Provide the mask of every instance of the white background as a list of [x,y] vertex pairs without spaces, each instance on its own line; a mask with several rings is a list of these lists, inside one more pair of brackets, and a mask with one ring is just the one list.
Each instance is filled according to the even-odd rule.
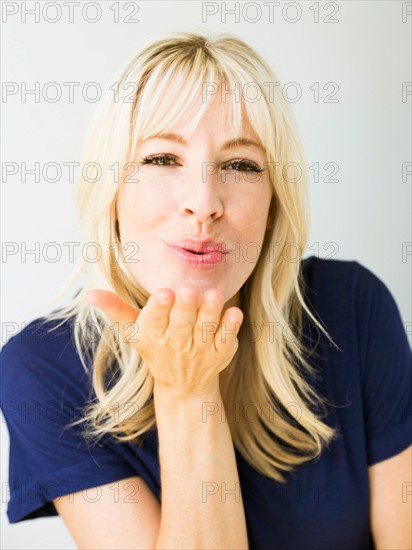
[[[325,2],[281,2],[274,10],[274,22],[269,20],[269,8],[255,2],[239,2],[239,22],[230,14],[223,20],[224,3],[192,1],[172,2],[98,2],[102,17],[95,23],[85,21],[97,17],[92,5],[82,16],[83,3],[74,10],[74,23],[69,22],[69,9],[60,2],[62,18],[53,24],[44,18],[55,19],[57,11],[49,2],[40,2],[40,23],[31,14],[23,22],[23,5],[32,10],[35,2],[3,2],[2,45],[2,81],[17,83],[18,94],[2,97],[2,162],[16,162],[20,169],[16,176],[2,177],[2,243],[16,243],[17,254],[2,257],[2,344],[6,343],[9,332],[50,309],[45,305],[60,288],[73,268],[63,242],[80,242],[68,171],[57,183],[37,182],[28,173],[26,184],[21,181],[21,162],[32,168],[35,162],[78,162],[85,125],[96,104],[85,100],[80,90],[89,82],[97,82],[105,90],[113,81],[113,75],[150,39],[158,38],[163,31],[227,31],[237,34],[267,59],[283,84],[294,82],[303,96],[292,105],[310,164],[320,163],[320,178],[316,183],[312,172],[311,195],[311,249],[304,254],[328,257],[332,250],[326,243],[336,243],[334,258],[359,261],[384,281],[396,300],[407,332],[412,333],[411,255],[402,255],[403,248],[411,250],[411,176],[402,179],[402,163],[411,162],[411,94],[402,100],[402,83],[411,81],[411,16],[402,22],[403,1],[363,1]],[[8,434],[2,417],[1,428],[1,546],[6,549],[43,548],[76,548],[60,517],[45,518],[9,525],[6,515],[8,467]],[[52,104],[41,96],[47,82],[59,82],[63,93],[61,101]],[[62,259],[54,263],[42,258],[43,245],[53,241],[59,243],[63,251]],[[36,103],[32,94],[23,102],[21,92],[24,81],[30,89],[40,81],[40,101]],[[322,101],[333,88],[322,89],[329,82],[338,83],[337,104]],[[329,171],[322,168],[328,162],[337,163],[336,183],[323,182]],[[40,242],[40,257],[20,255],[22,248],[33,249],[36,242]],[[63,82],[78,82],[72,104]],[[337,5],[336,23],[323,22]],[[316,103],[313,89],[314,83],[319,83],[320,100]],[[123,21],[138,6],[133,23]],[[5,4],[11,10],[17,8],[18,14],[5,16]],[[118,4],[119,22],[114,22],[115,11],[109,7]],[[206,5],[217,14],[204,16]],[[226,2],[226,9],[235,9],[235,2]],[[319,23],[314,23],[316,6],[319,10]],[[66,296],[74,295],[76,286]]]

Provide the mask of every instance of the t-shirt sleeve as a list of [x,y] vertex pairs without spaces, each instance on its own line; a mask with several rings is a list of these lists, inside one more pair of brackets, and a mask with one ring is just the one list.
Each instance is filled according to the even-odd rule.
[[356,262],[358,269],[357,302],[359,326],[357,328],[361,358],[361,378],[368,461],[368,465],[374,464],[397,454],[406,449],[412,442],[412,353],[398,307],[392,295],[384,283],[370,271]]
[[2,348],[0,371],[0,404],[9,432],[9,476],[7,491],[9,496],[7,514],[10,523],[58,514],[52,500],[60,496],[83,490],[86,499],[96,498],[96,490],[88,493],[84,490],[133,476],[139,475],[129,463],[103,440],[95,444],[87,444],[81,435],[81,425],[67,428],[67,424],[80,417],[83,403],[79,403],[79,386],[84,381],[65,377],[56,364],[52,369],[43,356],[38,356],[29,349],[22,350],[22,345],[16,345],[15,336],[13,344],[9,342]]

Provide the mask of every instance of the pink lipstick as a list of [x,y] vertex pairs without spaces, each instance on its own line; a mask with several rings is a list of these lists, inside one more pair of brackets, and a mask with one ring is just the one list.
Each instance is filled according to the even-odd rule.
[[165,242],[167,248],[173,255],[179,261],[184,264],[199,268],[211,268],[216,265],[225,261],[225,248],[223,242],[215,241],[209,239],[199,240],[184,239]]

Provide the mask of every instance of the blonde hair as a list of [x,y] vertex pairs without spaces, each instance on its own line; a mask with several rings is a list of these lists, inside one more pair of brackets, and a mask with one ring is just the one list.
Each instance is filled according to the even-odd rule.
[[[198,105],[205,83],[227,83],[227,90],[245,90],[252,85],[260,93],[259,100],[249,101],[240,93],[240,101],[231,101],[232,126],[236,136],[241,133],[243,105],[253,130],[265,147],[269,166],[281,166],[271,172],[270,178],[273,188],[270,216],[274,224],[266,233],[260,256],[252,273],[241,289],[241,308],[245,317],[239,333],[239,346],[235,356],[236,364],[224,403],[234,445],[249,464],[259,472],[278,481],[286,481],[282,473],[318,456],[336,435],[335,430],[320,420],[326,413],[326,399],[317,394],[304,376],[316,376],[316,371],[306,359],[314,351],[304,345],[303,336],[303,311],[335,346],[333,341],[305,303],[301,257],[307,245],[309,221],[308,206],[308,170],[291,111],[278,86],[267,85],[278,81],[276,75],[253,49],[229,32],[212,37],[196,33],[179,32],[170,34],[147,45],[130,61],[118,82],[117,96],[109,93],[92,123],[83,152],[82,163],[95,162],[102,172],[95,182],[81,174],[76,182],[75,198],[80,214],[82,234],[86,243],[95,243],[102,254],[98,262],[87,262],[84,258],[68,284],[85,271],[85,283],[69,305],[46,316],[45,320],[60,319],[62,324],[72,317],[74,342],[84,368],[90,373],[96,398],[86,404],[82,418],[71,424],[85,423],[85,437],[91,439],[110,433],[118,442],[138,442],[141,435],[156,425],[153,401],[153,378],[136,349],[116,336],[112,322],[101,310],[90,305],[85,299],[86,292],[94,288],[110,290],[131,306],[143,308],[149,295],[134,279],[121,255],[116,253],[118,238],[115,206],[120,177],[114,177],[114,166],[120,166],[122,174],[130,173],[130,165],[137,143],[151,135],[168,131],[173,124],[186,122],[183,133],[189,136],[203,116],[208,105],[206,101]],[[260,337],[251,341],[247,333],[249,327],[259,327]],[[292,166],[299,170],[299,177],[291,181],[285,168]],[[291,245],[299,252],[298,259],[289,259],[287,251]],[[287,411],[292,405],[299,413],[297,419]],[[250,406],[256,409],[255,418],[250,419]],[[130,403],[138,408],[130,414]]]

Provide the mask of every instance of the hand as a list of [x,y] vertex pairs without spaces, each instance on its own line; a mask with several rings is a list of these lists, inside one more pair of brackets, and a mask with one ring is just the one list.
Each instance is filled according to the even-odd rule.
[[193,285],[181,285],[176,294],[170,289],[163,288],[156,291],[150,296],[145,307],[140,309],[129,306],[115,294],[109,291],[93,290],[87,293],[86,299],[104,311],[114,322],[118,323],[120,332],[127,342],[130,337],[130,344],[135,347],[145,362],[154,379],[155,387],[159,390],[180,399],[201,396],[213,389],[219,388],[219,373],[229,365],[238,348],[237,336],[243,319],[243,312],[238,307],[230,307],[222,314],[224,303],[222,294],[216,289],[209,289],[203,295],[199,304],[199,289]]

